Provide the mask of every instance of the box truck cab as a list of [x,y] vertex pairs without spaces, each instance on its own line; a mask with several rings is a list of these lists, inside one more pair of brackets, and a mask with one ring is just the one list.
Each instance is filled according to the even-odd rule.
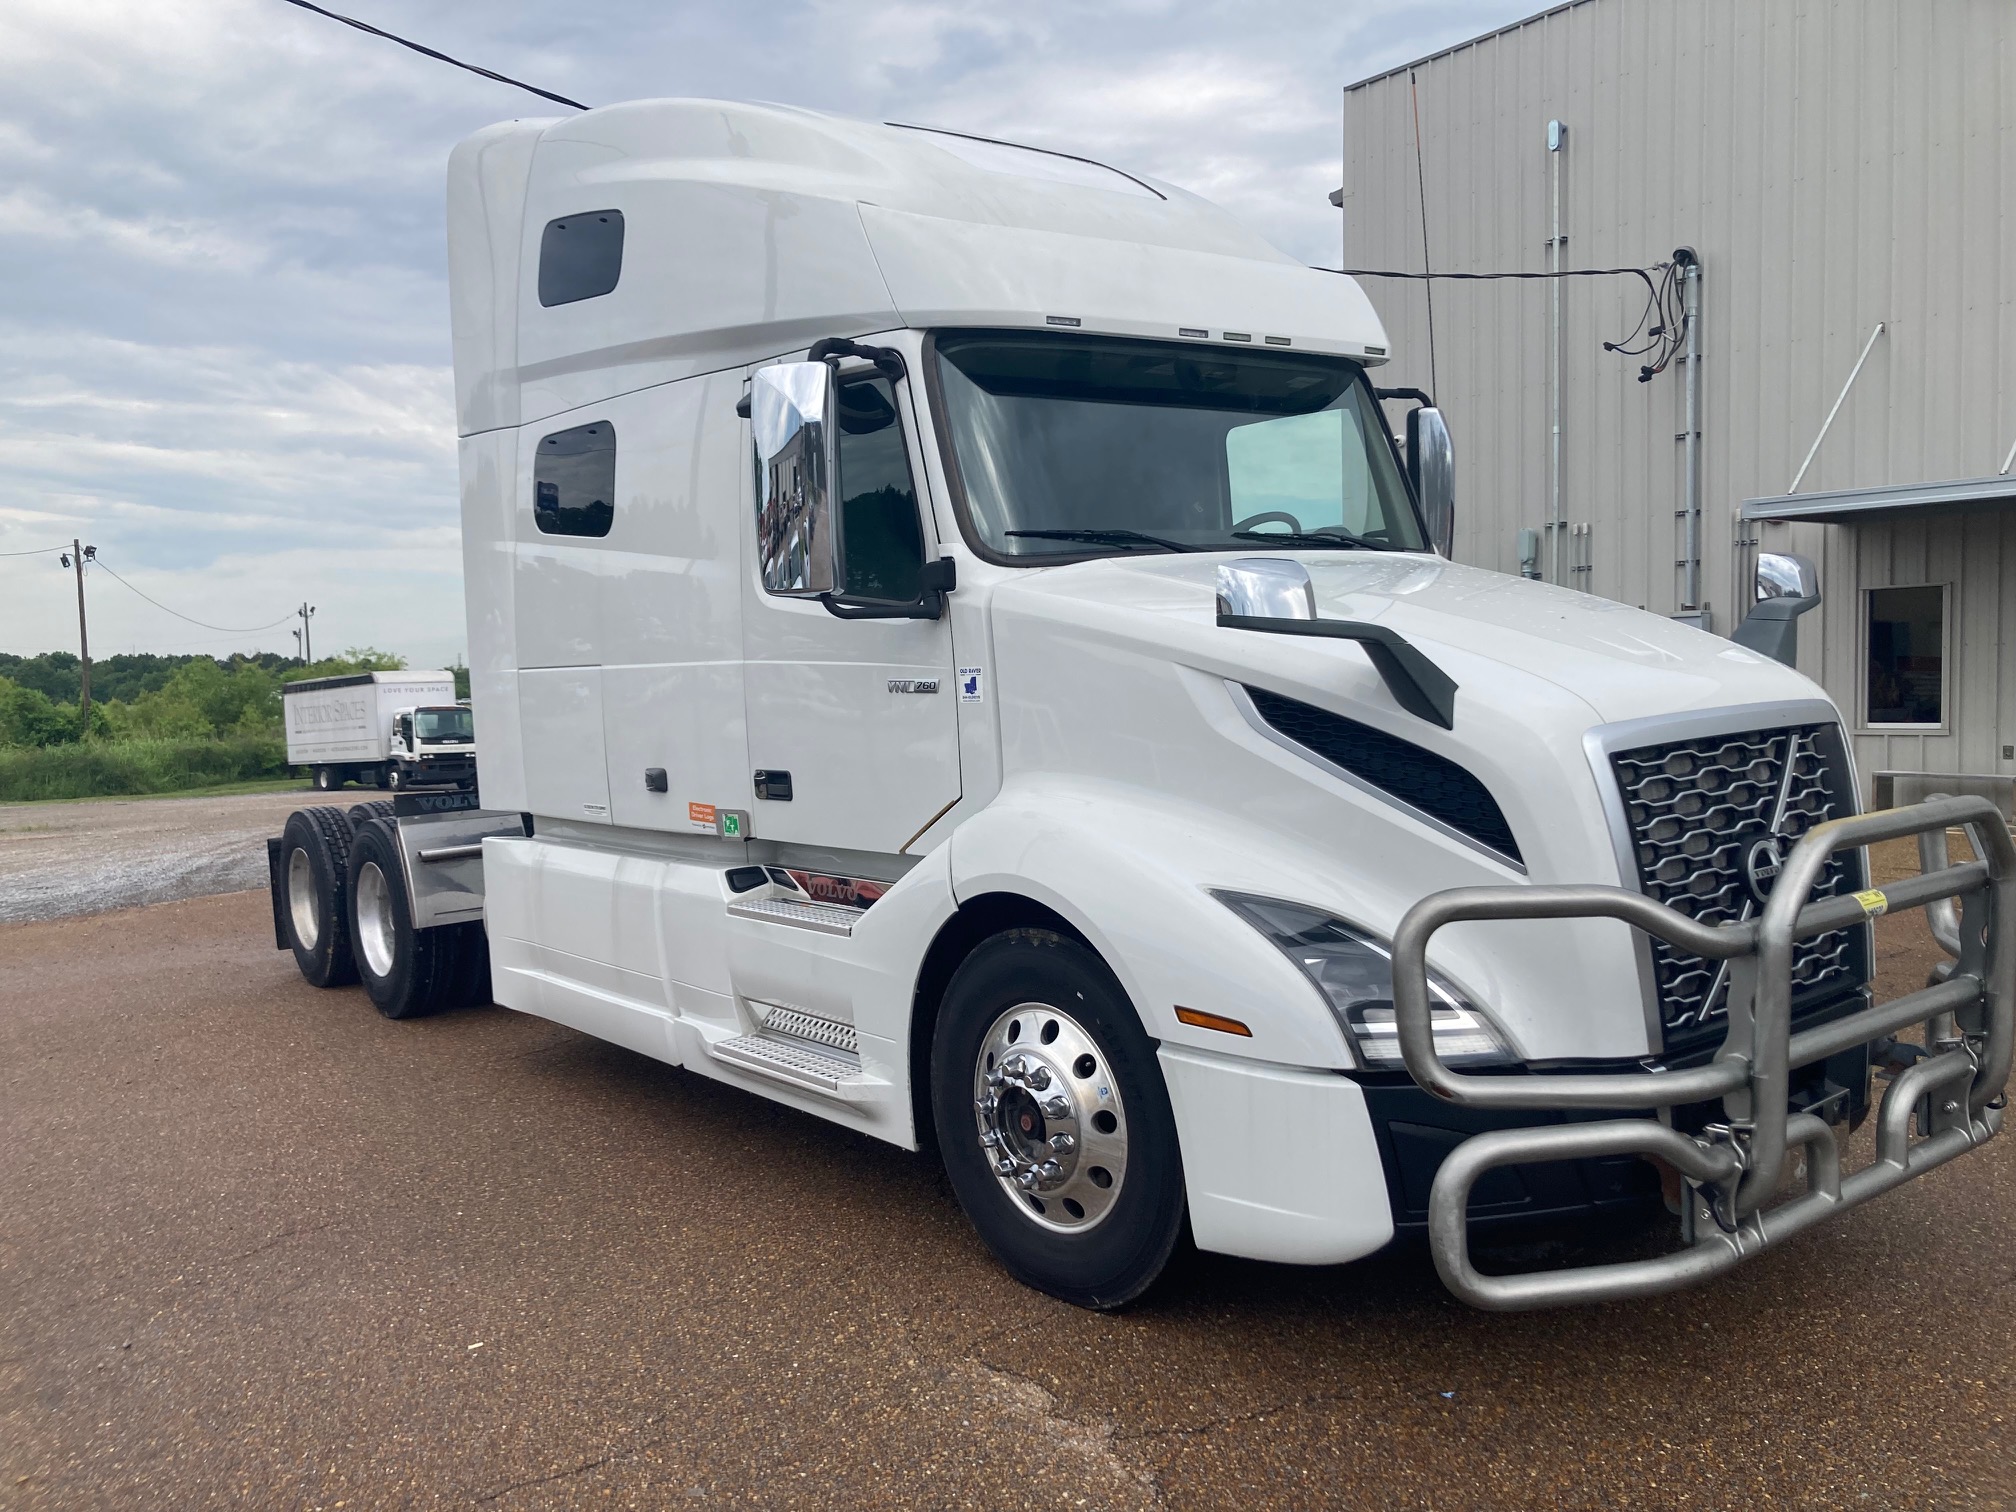
[[420,786],[474,787],[476,753],[472,710],[456,701],[454,676],[446,671],[401,671],[346,674],[291,682],[283,686],[282,701],[290,764],[306,766],[316,789],[331,792],[351,781],[397,790]]
[[[473,997],[542,1016],[903,1147],[936,1146],[966,1213],[1015,1275],[1074,1302],[1118,1306],[1148,1286],[1178,1241],[1275,1262],[1338,1263],[1424,1230],[1449,1285],[1481,1306],[1523,1306],[1661,1290],[1696,1279],[1991,1136],[2009,1063],[2008,835],[1964,801],[1858,818],[1857,782],[1834,705],[1778,660],[1628,606],[1450,561],[1451,451],[1441,416],[1417,403],[1396,449],[1377,382],[1388,339],[1355,282],[1298,265],[1194,195],[1084,159],[938,132],[715,101],[653,101],[487,129],[452,154],[448,214],[472,684],[487,744],[477,812],[303,810],[272,847],[276,937],[318,982],[358,976],[394,1017]],[[1656,1260],[1537,1276],[1480,1276],[1468,1258],[1469,1224],[1623,1212],[1662,1195],[1681,1213],[1677,1248]],[[1896,1004],[1870,1001],[1870,914],[1966,897],[1946,980]],[[1878,1166],[1842,1175],[1834,1135],[1866,1112],[1871,1042],[1929,1021],[1935,1048],[1889,1091]],[[1974,823],[1983,861],[1872,893],[1864,843]],[[1772,1205],[1792,1151],[1809,1189]]]

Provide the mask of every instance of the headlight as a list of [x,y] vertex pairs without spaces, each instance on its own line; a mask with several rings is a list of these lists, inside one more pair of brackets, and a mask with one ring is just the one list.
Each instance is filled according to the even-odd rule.
[[[1217,892],[1213,895],[1261,932],[1306,974],[1322,993],[1364,1068],[1403,1068],[1395,1018],[1390,947],[1376,936],[1314,909],[1282,901],[1237,893]],[[1452,1066],[1504,1065],[1515,1060],[1499,1030],[1455,988],[1432,972],[1428,973],[1435,1044],[1441,1059]]]

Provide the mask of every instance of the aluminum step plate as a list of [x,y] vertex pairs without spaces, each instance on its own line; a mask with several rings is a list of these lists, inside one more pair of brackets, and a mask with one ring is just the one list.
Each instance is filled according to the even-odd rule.
[[768,1003],[752,1002],[751,1006],[765,1030],[772,1034],[789,1036],[852,1055],[858,1052],[858,1033],[852,1024],[821,1017],[801,1010]]
[[832,905],[768,898],[728,903],[727,912],[733,916],[792,926],[838,936],[850,936],[856,921],[861,917],[862,910]]
[[708,1048],[713,1057],[783,1081],[828,1092],[838,1092],[843,1084],[861,1079],[859,1056],[797,1042],[761,1036],[741,1036],[712,1043]]

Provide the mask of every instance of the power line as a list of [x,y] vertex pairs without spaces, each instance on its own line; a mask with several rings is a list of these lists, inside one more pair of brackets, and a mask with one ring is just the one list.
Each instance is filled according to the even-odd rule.
[[363,32],[392,42],[420,54],[491,80],[524,90],[547,100],[581,110],[592,108],[582,103],[480,66],[468,63],[365,22],[327,9],[308,0],[285,0],[290,4],[333,20]]
[[258,627],[222,627],[199,620],[166,606],[126,580],[99,557],[94,563],[144,600],[174,617],[218,633],[235,635],[257,633],[274,628],[295,617],[294,610],[272,622]]
[[0,557],[21,557],[30,555],[55,553],[66,549],[63,545],[17,551],[0,552]]

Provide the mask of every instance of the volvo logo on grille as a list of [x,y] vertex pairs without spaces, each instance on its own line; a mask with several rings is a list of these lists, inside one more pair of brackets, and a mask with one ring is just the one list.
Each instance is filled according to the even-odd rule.
[[1777,836],[1771,836],[1754,842],[1746,852],[1744,866],[1747,883],[1754,899],[1760,907],[1767,901],[1770,891],[1784,864],[1783,849]]

